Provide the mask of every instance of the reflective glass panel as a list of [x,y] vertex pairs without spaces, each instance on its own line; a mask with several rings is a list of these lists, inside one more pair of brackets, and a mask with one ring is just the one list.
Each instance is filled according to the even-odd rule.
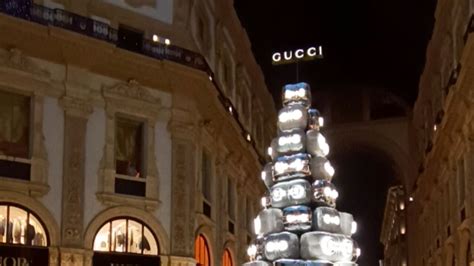
[[144,231],[142,243],[143,250],[143,254],[150,255],[158,255],[158,246],[154,236],[153,235],[150,230],[146,227],[144,227]]
[[110,222],[108,222],[100,229],[95,237],[94,244],[94,248],[92,248],[96,251],[110,251]]

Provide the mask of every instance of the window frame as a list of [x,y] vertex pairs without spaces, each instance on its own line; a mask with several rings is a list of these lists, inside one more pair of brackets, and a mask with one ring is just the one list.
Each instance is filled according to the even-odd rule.
[[[105,222],[100,226],[99,226],[94,235],[93,241],[93,245],[92,249],[94,253],[95,252],[110,254],[119,254],[132,255],[147,256],[151,256],[160,257],[160,244],[157,237],[151,228],[144,222],[140,220],[133,217],[127,216],[118,216],[110,219]],[[125,251],[126,252],[112,251],[112,245],[109,244],[109,251],[104,251],[96,250],[94,246],[97,236],[104,227],[108,224],[110,224],[109,229],[109,235],[112,228],[112,222],[120,220],[125,220],[127,228],[126,229],[126,238],[128,243],[128,229],[129,221],[135,222],[141,225],[142,231],[141,235],[143,239],[145,232],[145,227],[152,236],[156,244],[157,254],[144,254],[145,249],[141,248],[141,253],[136,253]]]
[[[48,165],[47,154],[45,146],[45,140],[43,134],[43,113],[45,90],[37,90],[38,82],[34,74],[28,74],[31,76],[26,78],[26,80],[31,81],[33,85],[28,86],[24,85],[20,85],[13,83],[7,83],[7,81],[0,81],[0,90],[13,94],[29,97],[29,115],[28,158],[24,158],[8,156],[0,156],[1,160],[12,162],[10,161],[21,163],[30,164],[29,177],[24,179],[16,178],[12,178],[5,176],[0,176],[0,189],[19,191],[32,195],[34,197],[40,197],[44,195],[49,191],[48,180]],[[21,74],[14,74],[10,73],[11,78],[25,79],[25,76]],[[13,54],[18,52],[24,61],[30,60],[18,51],[9,51]],[[0,74],[3,72],[0,69]],[[46,72],[41,72],[46,74]]]
[[[127,82],[119,82],[111,86],[103,86],[102,90],[105,102],[106,122],[106,142],[99,172],[99,190],[96,197],[103,203],[107,205],[115,205],[120,204],[142,208],[150,211],[157,209],[160,203],[159,198],[159,176],[156,161],[155,147],[156,137],[155,127],[158,121],[169,121],[169,110],[162,105],[161,96],[156,95],[161,92],[141,86],[136,80],[130,80]],[[143,150],[146,178],[144,178],[145,186],[145,196],[139,196],[117,193],[115,191],[116,171],[115,167],[116,123],[117,116],[128,118],[134,120],[143,122],[144,140]]]

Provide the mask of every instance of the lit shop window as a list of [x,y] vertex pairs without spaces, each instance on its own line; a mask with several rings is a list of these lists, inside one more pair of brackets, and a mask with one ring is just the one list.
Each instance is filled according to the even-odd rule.
[[153,234],[147,226],[140,222],[132,219],[123,218],[110,221],[103,225],[95,236],[94,243],[94,251],[107,252],[112,252],[131,253],[147,255],[158,255],[159,248],[156,239]]
[[29,143],[30,135],[29,137],[30,123],[30,97],[6,92],[0,91],[0,155],[22,158],[29,158]]
[[223,264],[221,265],[226,266],[230,266],[234,265],[232,263],[232,259],[230,251],[227,248],[224,252],[223,258],[222,261],[223,259]]
[[7,204],[0,204],[0,243],[34,246],[48,246],[48,237],[43,225],[37,217],[27,209]]
[[207,242],[203,235],[199,235],[196,240],[195,243],[195,258],[198,266],[209,266],[211,265],[210,260],[210,256],[209,247]]
[[145,172],[143,151],[144,143],[144,123],[125,118],[118,117],[116,122],[115,141],[115,168],[116,172],[115,191],[117,193],[139,196],[145,196],[146,188]]

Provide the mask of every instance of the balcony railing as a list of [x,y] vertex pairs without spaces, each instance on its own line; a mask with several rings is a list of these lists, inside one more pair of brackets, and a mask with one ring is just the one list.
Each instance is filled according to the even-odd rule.
[[[84,35],[111,43],[118,46],[118,30],[105,23],[64,10],[60,9],[53,9],[36,4],[29,0],[0,0],[0,12],[19,18],[44,25],[49,25],[65,29]],[[210,70],[203,56],[194,52],[177,46],[164,44],[155,42],[149,39],[144,38],[142,49],[138,53],[160,60],[168,60],[210,73]]]

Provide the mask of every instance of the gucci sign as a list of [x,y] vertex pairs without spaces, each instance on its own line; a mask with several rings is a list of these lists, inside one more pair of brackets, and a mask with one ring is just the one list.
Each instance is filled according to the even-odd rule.
[[316,59],[321,58],[323,58],[322,46],[313,46],[315,47],[310,47],[306,49],[297,49],[293,51],[275,52],[272,56],[272,65],[287,64],[292,63],[300,61],[307,61]]

